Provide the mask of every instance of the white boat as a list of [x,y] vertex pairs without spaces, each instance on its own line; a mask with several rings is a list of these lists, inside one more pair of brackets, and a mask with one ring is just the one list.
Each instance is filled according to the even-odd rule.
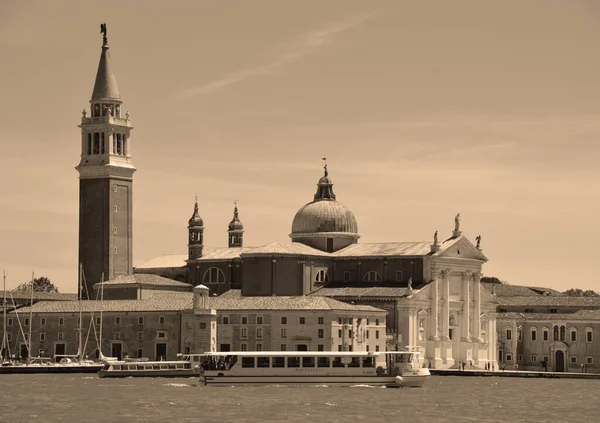
[[103,368],[98,371],[98,377],[187,377],[198,376],[200,371],[199,360],[199,355],[179,355],[180,359],[173,361],[112,360],[106,361]]
[[418,355],[421,353],[404,351],[386,352],[265,352],[214,352],[201,354],[200,382],[206,385],[312,385],[345,386],[362,385],[396,387],[421,387],[430,375],[429,369],[418,366]]

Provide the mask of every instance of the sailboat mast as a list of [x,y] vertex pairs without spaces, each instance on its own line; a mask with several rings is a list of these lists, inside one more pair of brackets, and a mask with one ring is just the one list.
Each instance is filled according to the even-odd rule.
[[31,353],[32,355],[31,347],[32,345],[31,340],[32,334],[33,318],[32,320],[33,315],[32,311],[33,305],[34,281],[35,281],[34,275],[34,272],[32,272],[31,294],[30,309],[29,327],[28,344],[28,363],[32,362],[31,361]]
[[3,332],[2,343],[0,349],[0,358],[5,358],[5,350],[8,350],[7,339],[7,316],[6,293],[6,273],[4,270],[3,275],[3,292],[4,290],[3,299]]
[[77,355],[79,360],[82,360],[83,356],[82,345],[82,302],[81,304],[82,298],[82,292],[83,294],[82,287],[82,264],[80,263],[79,273],[78,278],[80,293],[78,300],[79,310],[79,322],[78,335],[79,339],[78,350]]
[[102,349],[102,339],[103,317],[103,296],[104,284],[103,286],[104,278],[104,273],[102,273],[101,278],[101,299],[100,316],[100,320],[99,341],[99,358],[101,359],[103,358]]

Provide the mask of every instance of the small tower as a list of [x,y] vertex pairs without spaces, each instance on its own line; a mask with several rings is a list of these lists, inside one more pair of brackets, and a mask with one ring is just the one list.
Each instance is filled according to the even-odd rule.
[[188,225],[189,237],[188,252],[188,256],[189,260],[193,260],[201,257],[203,248],[203,229],[204,231],[203,221],[199,214],[198,207],[197,196],[196,198],[193,215],[189,220]]
[[136,170],[132,162],[131,155],[130,133],[133,129],[128,113],[122,114],[122,102],[112,65],[106,33],[106,24],[102,24],[103,41],[99,63],[90,103],[90,111],[83,110],[80,124],[81,132],[81,155],[79,164],[76,168],[79,173],[79,262],[82,266],[86,282],[85,292],[79,292],[82,298],[92,297],[93,287],[104,275],[104,280],[110,280],[121,275],[131,275],[133,271],[132,250],[132,195],[133,175]]
[[229,248],[238,247],[243,247],[243,235],[244,231],[243,229],[243,225],[239,219],[237,203],[235,203],[234,211],[234,215],[232,220],[228,226],[228,244]]

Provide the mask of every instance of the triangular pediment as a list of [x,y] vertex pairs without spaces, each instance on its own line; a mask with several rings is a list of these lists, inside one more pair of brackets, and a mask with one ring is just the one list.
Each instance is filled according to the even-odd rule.
[[465,237],[462,235],[456,238],[450,238],[442,243],[439,250],[435,255],[435,256],[447,258],[459,258],[480,260],[484,262],[488,261],[487,257],[474,245]]

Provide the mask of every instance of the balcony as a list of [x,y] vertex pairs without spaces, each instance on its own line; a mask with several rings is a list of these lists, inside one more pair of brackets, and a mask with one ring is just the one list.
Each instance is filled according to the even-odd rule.
[[107,124],[111,124],[123,126],[131,126],[131,120],[127,118],[123,118],[110,116],[99,116],[97,117],[82,117],[81,121],[82,125],[89,124],[100,124],[104,123]]

